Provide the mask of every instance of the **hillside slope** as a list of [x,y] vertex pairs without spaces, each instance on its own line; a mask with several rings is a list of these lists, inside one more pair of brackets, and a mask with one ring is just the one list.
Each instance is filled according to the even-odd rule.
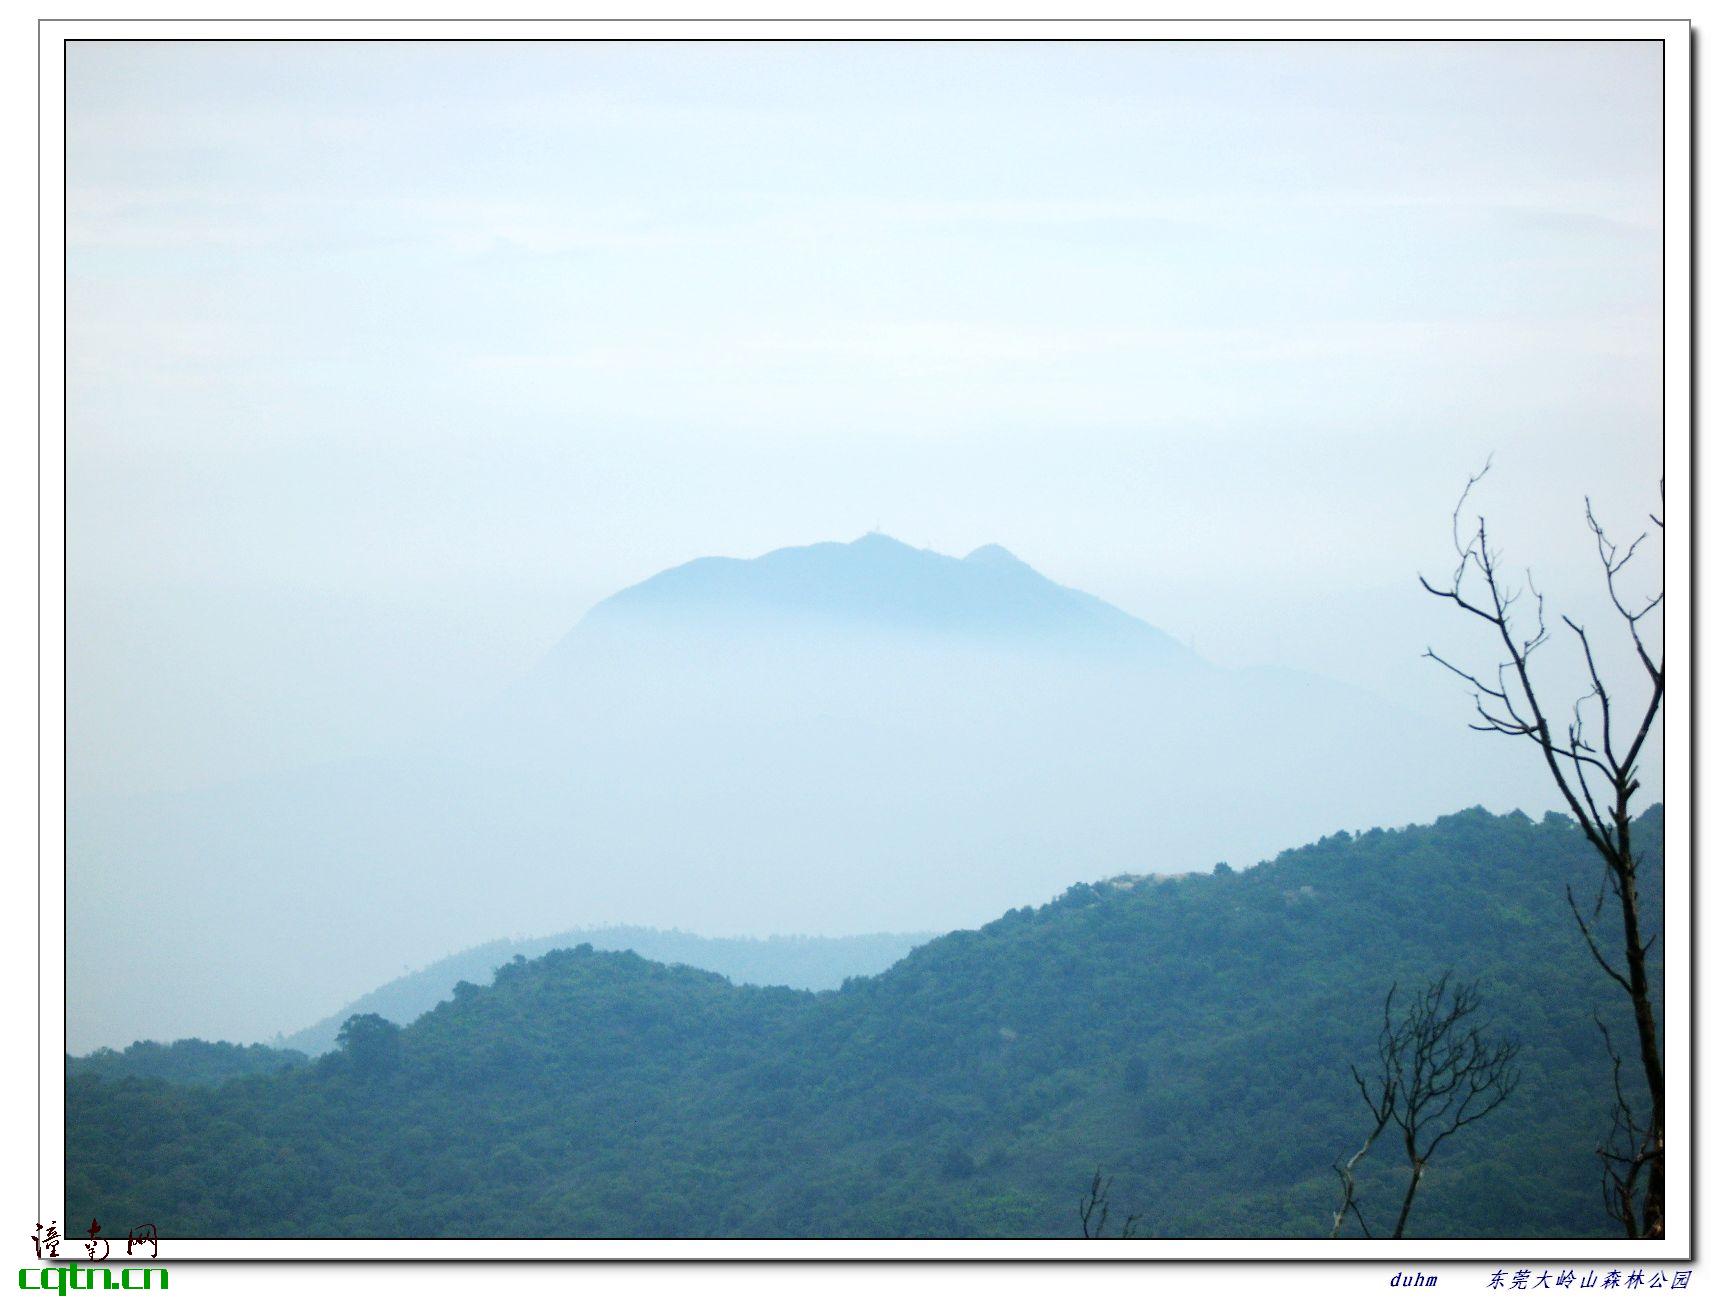
[[[714,975],[582,947],[503,967],[491,987],[470,985],[407,1028],[354,1020],[346,1049],[307,1067],[206,1088],[78,1076],[68,1083],[68,1217],[149,1218],[168,1236],[623,1236],[1074,1235],[1075,1198],[1096,1165],[1116,1174],[1118,1204],[1137,1209],[1154,1236],[1319,1235],[1332,1201],[1331,1162],[1361,1137],[1362,1119],[1346,1066],[1370,1053],[1389,982],[1410,988],[1445,969],[1480,979],[1491,1030],[1523,1039],[1523,1083],[1503,1112],[1459,1137],[1424,1179],[1411,1236],[1605,1236],[1593,1148],[1603,1129],[1608,1073],[1591,1012],[1620,1028],[1623,1010],[1587,955],[1561,898],[1564,883],[1595,884],[1594,862],[1571,823],[1472,811],[1403,831],[1334,836],[1242,873],[1076,886],[1051,904],[925,944],[884,973],[824,994],[735,986]],[[1640,819],[1652,923],[1661,919],[1662,809]],[[1388,1165],[1371,1164],[1364,1204],[1384,1230],[1393,1208]]]
[[196,1039],[182,1039],[168,1044],[147,1040],[136,1041],[123,1051],[103,1048],[83,1056],[66,1056],[68,1076],[85,1074],[111,1079],[129,1076],[162,1079],[185,1084],[214,1085],[251,1074],[270,1073],[305,1065],[310,1058],[306,1052],[287,1047],[256,1044],[245,1046],[223,1041],[212,1042]]
[[713,972],[739,984],[783,986],[814,991],[837,987],[848,977],[878,973],[933,936],[928,934],[878,934],[847,936],[773,936],[763,939],[711,937],[644,927],[609,927],[572,931],[526,940],[502,939],[470,948],[392,981],[351,1002],[340,1011],[271,1045],[315,1056],[336,1048],[339,1028],[350,1015],[376,1014],[397,1024],[406,1024],[449,997],[458,982],[490,983],[496,970],[514,957],[537,958],[555,950],[586,945],[598,951],[630,951],[651,960]]

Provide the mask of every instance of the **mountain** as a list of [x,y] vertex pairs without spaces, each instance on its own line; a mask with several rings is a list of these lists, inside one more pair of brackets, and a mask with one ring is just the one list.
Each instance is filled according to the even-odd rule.
[[934,935],[878,934],[840,937],[775,936],[765,939],[710,937],[638,927],[615,927],[571,931],[530,940],[500,940],[470,948],[382,986],[308,1028],[273,1042],[272,1047],[315,1056],[336,1049],[340,1026],[352,1015],[376,1014],[396,1024],[407,1024],[449,997],[460,982],[490,983],[497,969],[519,956],[533,960],[551,951],[586,945],[598,951],[630,951],[652,960],[717,973],[737,984],[788,987],[813,991],[835,988],[850,977],[876,974]]
[[1008,643],[1133,650],[1168,661],[1189,655],[1169,636],[1097,598],[1049,580],[999,545],[987,544],[959,559],[908,546],[880,533],[868,533],[850,544],[828,543],[779,549],[752,560],[713,557],[696,560],[663,572],[600,602],[553,654],[554,666],[581,649],[587,639],[606,630],[665,624],[681,632],[830,630],[877,635],[899,633]]
[[[1076,1236],[1076,1204],[1096,1167],[1114,1176],[1113,1202],[1155,1236],[1323,1236],[1338,1193],[1331,1164],[1362,1141],[1367,1120],[1348,1068],[1371,1060],[1388,987],[1406,997],[1445,970],[1480,984],[1485,1032],[1521,1041],[1521,1081],[1507,1105],[1444,1146],[1427,1172],[1410,1223],[1413,1237],[1610,1237],[1594,1151],[1609,1118],[1610,1074],[1594,1013],[1627,1044],[1627,1004],[1591,958],[1568,912],[1563,889],[1595,889],[1603,868],[1571,821],[1473,810],[1405,830],[1336,834],[1246,870],[1077,884],[1050,903],[924,944],[883,973],[822,993],[734,985],[715,975],[585,946],[503,966],[489,987],[468,984],[403,1030],[366,1016],[349,1021],[343,1050],[306,1066],[204,1088],[83,1074],[67,1081],[67,1220],[155,1221],[165,1238],[329,1236],[727,1237]],[[1654,807],[1635,824],[1648,926],[1663,931],[1663,813]],[[1397,1151],[1386,1137],[1360,1174],[1363,1208],[1382,1234],[1398,1209]]]
[[704,558],[657,575],[598,604],[501,698],[465,712],[453,701],[451,726],[399,752],[176,795],[104,800],[73,787],[68,800],[70,1050],[196,1035],[266,1040],[479,935],[545,931],[548,915],[574,926],[635,925],[715,934],[926,932],[973,925],[1079,878],[1186,871],[1254,859],[1337,828],[1417,821],[1469,804],[1542,810],[1554,801],[1537,764],[1517,745],[1418,717],[1368,694],[1295,671],[1222,671],[1128,613],[1048,579],[998,546],[955,559],[874,534],[741,559]]

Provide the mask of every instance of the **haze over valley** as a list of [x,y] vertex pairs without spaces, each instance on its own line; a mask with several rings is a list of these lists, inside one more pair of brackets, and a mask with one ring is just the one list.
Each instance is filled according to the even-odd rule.
[[[512,689],[398,753],[170,795],[77,802],[72,829],[72,906],[84,918],[71,935],[74,1050],[193,1035],[251,1041],[297,1030],[395,975],[492,936],[566,926],[641,924],[715,936],[952,930],[1051,897],[1077,880],[1241,866],[1338,829],[1401,825],[1464,806],[1547,808],[1549,793],[1524,756],[1356,689],[1297,671],[1219,669],[1149,624],[1048,578],[993,544],[955,558],[873,534],[745,559],[701,559],[657,575],[600,603]],[[151,885],[118,910],[97,906],[98,885],[121,864]]]

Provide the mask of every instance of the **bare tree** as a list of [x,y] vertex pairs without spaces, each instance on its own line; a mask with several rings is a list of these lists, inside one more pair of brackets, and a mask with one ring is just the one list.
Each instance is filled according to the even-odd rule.
[[[1107,1233],[1111,1211],[1109,1198],[1113,1180],[1104,1176],[1101,1168],[1095,1167],[1088,1192],[1080,1198],[1078,1209],[1083,1238],[1102,1239]],[[1125,1239],[1135,1236],[1140,1214],[1129,1214],[1124,1216],[1115,1235]]]
[[[1585,688],[1561,722],[1542,705],[1533,670],[1533,657],[1549,639],[1544,602],[1529,573],[1510,585],[1500,553],[1492,548],[1483,516],[1462,532],[1468,497],[1490,465],[1469,480],[1453,514],[1453,541],[1458,560],[1450,582],[1441,585],[1419,577],[1424,588],[1489,626],[1497,649],[1495,672],[1474,674],[1429,650],[1427,655],[1470,686],[1477,716],[1473,729],[1526,740],[1536,746],[1556,788],[1605,867],[1603,883],[1589,918],[1568,887],[1566,899],[1594,960],[1625,993],[1632,1009],[1649,1110],[1641,1117],[1622,1091],[1621,1060],[1607,1032],[1616,1101],[1611,1132],[1599,1149],[1604,1171],[1606,1204],[1631,1238],[1664,1236],[1664,1081],[1662,1057],[1647,970],[1647,958],[1658,936],[1642,931],[1638,883],[1642,857],[1632,847],[1632,801],[1639,788],[1639,760],[1660,714],[1665,693],[1662,645],[1655,654],[1646,622],[1664,606],[1661,574],[1657,594],[1630,599],[1625,592],[1629,567],[1651,533],[1643,532],[1624,548],[1612,542],[1586,500],[1585,514],[1611,605],[1645,679],[1617,741],[1610,693],[1601,677],[1599,656],[1582,622],[1562,616],[1582,656]],[[1594,930],[1604,905],[1606,886],[1620,913],[1620,963],[1607,956]],[[1661,539],[1664,524],[1660,513],[1648,516]],[[1529,593],[1533,604],[1519,608]]]
[[[1650,1123],[1641,1124],[1622,1087],[1622,1058],[1615,1048],[1610,1032],[1601,1019],[1595,1018],[1611,1061],[1614,1102],[1609,1133],[1597,1149],[1602,1167],[1601,1187],[1605,1210],[1622,1226],[1629,1237],[1640,1236],[1646,1207],[1638,1203],[1642,1174],[1649,1171],[1654,1159],[1661,1159],[1661,1135],[1655,1133]],[[1662,1237],[1663,1229],[1661,1216],[1652,1235]]]
[[1336,1162],[1334,1170],[1341,1183],[1342,1197],[1340,1206],[1334,1213],[1330,1238],[1338,1238],[1349,1214],[1354,1216],[1365,1237],[1372,1235],[1356,1198],[1356,1168],[1368,1154],[1392,1117],[1396,1101],[1394,1057],[1391,1051],[1391,1006],[1398,984],[1390,987],[1384,1002],[1384,1027],[1379,1049],[1382,1068],[1377,1086],[1373,1090],[1354,1064],[1350,1067],[1354,1080],[1372,1116],[1373,1124],[1363,1142],[1353,1154],[1342,1162]]
[[1352,1076],[1373,1118],[1373,1127],[1356,1153],[1335,1169],[1342,1183],[1342,1202],[1334,1215],[1332,1236],[1338,1237],[1348,1214],[1353,1215],[1366,1236],[1371,1235],[1356,1196],[1355,1168],[1390,1124],[1400,1136],[1409,1170],[1404,1196],[1391,1237],[1403,1237],[1420,1182],[1441,1144],[1460,1130],[1487,1116],[1505,1102],[1520,1080],[1514,1065],[1519,1045],[1507,1039],[1493,1045],[1485,1039],[1481,1026],[1471,1022],[1481,1003],[1475,984],[1450,986],[1451,973],[1445,973],[1413,1001],[1397,1024],[1391,1015],[1397,984],[1387,993],[1373,1082],[1353,1065]]

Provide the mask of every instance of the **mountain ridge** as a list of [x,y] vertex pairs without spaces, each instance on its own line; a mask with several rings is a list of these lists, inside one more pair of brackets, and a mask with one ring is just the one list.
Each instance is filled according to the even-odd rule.
[[871,934],[840,936],[715,937],[637,926],[580,928],[535,938],[494,940],[457,952],[361,995],[337,1012],[301,1030],[272,1039],[268,1046],[315,1055],[335,1049],[341,1024],[354,1014],[379,1014],[396,1024],[407,1024],[448,997],[459,982],[489,983],[499,967],[519,956],[531,960],[555,950],[587,945],[598,951],[632,951],[646,959],[717,973],[735,984],[817,991],[837,987],[848,978],[875,974],[935,934]]
[[600,601],[583,616],[549,656],[555,661],[597,630],[613,630],[636,621],[678,620],[715,630],[800,626],[1029,641],[1045,644],[1124,648],[1181,662],[1190,654],[1168,634],[1092,595],[1055,582],[1001,546],[990,542],[959,558],[911,545],[874,531],[849,542],[828,541],[778,548],[751,558],[707,556],[665,569]]
[[[83,1074],[68,1079],[67,1214],[151,1215],[166,1236],[1074,1236],[1075,1198],[1099,1166],[1117,1179],[1115,1199],[1156,1236],[1322,1236],[1338,1194],[1331,1163],[1361,1140],[1365,1119],[1347,1067],[1373,1051],[1385,990],[1416,988],[1445,968],[1480,983],[1491,1032],[1520,1038],[1526,1082],[1497,1116],[1463,1133],[1427,1173],[1413,1223],[1418,1237],[1613,1237],[1599,1200],[1596,1156],[1610,1085],[1592,1010],[1615,1000],[1568,917],[1563,888],[1592,888],[1604,869],[1570,819],[1468,810],[1419,827],[1330,835],[1239,872],[1073,886],[1048,903],[933,940],[884,971],[824,993],[734,986],[718,975],[580,947],[504,965],[488,987],[467,984],[404,1030],[359,1017],[342,1051],[308,1065],[204,1088]],[[1636,821],[1650,924],[1663,932],[1663,810],[1655,805]],[[1362,1206],[1382,1231],[1399,1199],[1399,1162],[1382,1149],[1359,1170]]]

